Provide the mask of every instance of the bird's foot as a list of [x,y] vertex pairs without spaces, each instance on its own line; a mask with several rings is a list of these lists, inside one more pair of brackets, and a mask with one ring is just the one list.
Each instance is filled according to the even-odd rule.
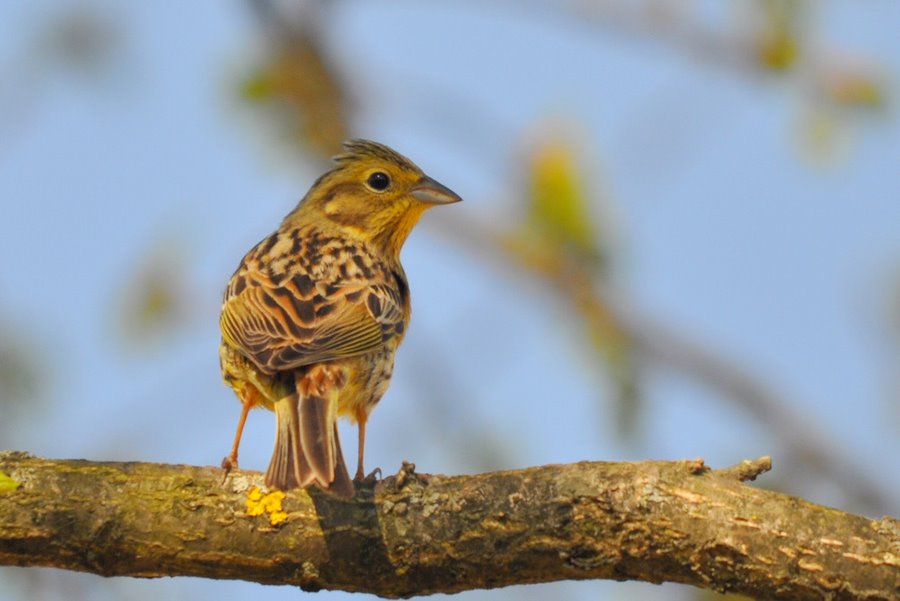
[[382,476],[382,472],[381,468],[375,468],[372,472],[367,475],[360,471],[357,472],[353,479],[354,484],[363,489],[374,487]]
[[222,484],[224,484],[228,476],[232,470],[238,469],[238,464],[237,457],[229,455],[224,458],[221,463],[221,468],[224,470]]
[[366,476],[360,480],[362,482],[366,484],[373,484],[382,478],[382,471],[380,467],[377,467],[371,472]]

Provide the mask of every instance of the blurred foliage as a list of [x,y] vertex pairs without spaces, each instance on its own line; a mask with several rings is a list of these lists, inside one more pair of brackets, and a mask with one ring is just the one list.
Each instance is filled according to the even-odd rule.
[[0,322],[0,418],[0,433],[7,428],[12,428],[40,400],[45,383],[44,374],[38,369],[38,353],[26,338],[21,325],[8,322]]
[[843,60],[854,64],[842,64],[835,58],[812,75],[812,92],[806,100],[800,119],[799,139],[805,155],[825,164],[842,155],[841,151],[848,147],[848,143],[854,127],[859,120],[869,118],[882,118],[887,115],[888,95],[885,79],[877,70],[859,61]]
[[[591,346],[603,364],[614,389],[617,431],[626,437],[634,433],[639,411],[638,372],[630,342],[603,299],[602,290],[610,285],[608,267],[612,245],[607,234],[612,228],[610,223],[596,223],[591,211],[602,204],[592,196],[578,167],[578,153],[569,142],[558,136],[537,142],[530,157],[526,195],[526,211],[518,226],[504,238],[503,245],[513,258],[541,278],[563,297],[565,302],[574,309]],[[601,180],[596,170],[588,180],[595,183]]]
[[43,16],[35,28],[23,36],[25,43],[0,59],[0,151],[4,151],[24,133],[44,106],[42,99],[53,91],[53,85],[58,79],[80,84],[93,91],[110,80],[110,76],[126,65],[125,41],[120,23],[108,6],[103,8],[80,3],[76,5],[63,6]]
[[755,43],[758,63],[765,69],[775,71],[786,71],[792,68],[797,64],[800,52],[800,27],[805,21],[802,8],[803,2],[796,0],[762,0],[758,5],[762,24],[756,32]]
[[859,109],[865,111],[872,111],[885,109],[887,105],[887,94],[884,78],[873,69],[861,66],[855,68],[833,69],[821,77],[821,85],[825,96],[838,106]]
[[529,237],[552,252],[559,250],[571,254],[579,261],[600,267],[602,257],[590,211],[590,202],[577,170],[575,153],[565,141],[552,140],[539,145],[531,158],[529,199],[531,204],[526,223]]
[[62,10],[49,22],[46,30],[38,41],[39,53],[52,62],[82,73],[93,75],[106,71],[122,46],[120,27],[110,11],[101,11],[88,5],[80,4]]
[[117,300],[118,306],[117,334],[127,344],[138,349],[152,347],[169,338],[188,323],[191,311],[187,269],[189,255],[179,244],[159,243],[157,247],[150,250],[125,277],[123,287]]
[[316,20],[311,18],[296,22],[282,16],[266,3],[253,3],[266,26],[267,56],[244,80],[241,86],[241,96],[251,104],[259,106],[266,117],[274,120],[278,131],[286,134],[288,143],[323,157],[329,157],[337,152],[348,134],[346,103],[346,92],[338,74],[321,45],[315,24]]
[[828,166],[841,157],[848,146],[848,130],[840,114],[836,111],[822,107],[817,108],[809,107],[800,116],[797,126],[797,140],[804,157],[821,166]]
[[[810,79],[813,102],[831,104],[837,107],[867,111],[882,109],[886,106],[886,89],[884,77],[860,60],[852,65],[839,65],[833,57],[826,60],[816,56],[803,57],[803,53],[813,55],[812,51],[806,48],[807,42],[802,30],[812,21],[810,13],[812,6],[801,0],[761,0],[756,4],[760,23],[754,33],[755,46],[759,65],[769,71],[784,72],[802,68],[812,70]],[[802,58],[810,58],[808,65],[802,63]]]

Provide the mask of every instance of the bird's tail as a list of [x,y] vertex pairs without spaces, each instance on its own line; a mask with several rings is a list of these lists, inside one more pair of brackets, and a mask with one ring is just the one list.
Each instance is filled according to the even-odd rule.
[[277,430],[273,455],[265,477],[265,485],[283,490],[288,490],[313,484],[330,493],[343,498],[350,498],[354,493],[354,487],[349,475],[343,458],[338,435],[336,416],[337,390],[333,389],[327,394],[303,394],[299,392],[281,399],[275,405]]

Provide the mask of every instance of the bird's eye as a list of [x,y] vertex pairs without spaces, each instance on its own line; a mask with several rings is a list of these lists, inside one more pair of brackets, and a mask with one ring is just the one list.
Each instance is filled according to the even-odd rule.
[[366,181],[368,187],[377,192],[385,191],[390,185],[391,181],[389,176],[385,173],[380,171],[376,171],[369,176]]

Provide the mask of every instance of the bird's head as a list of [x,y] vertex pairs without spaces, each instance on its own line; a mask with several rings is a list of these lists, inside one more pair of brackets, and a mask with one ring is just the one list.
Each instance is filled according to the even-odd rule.
[[462,200],[457,194],[428,176],[410,160],[384,145],[366,140],[352,140],[344,143],[344,152],[334,158],[336,166],[317,180],[297,208],[285,219],[288,224],[294,219],[316,219],[336,226],[354,238],[373,244],[392,257],[399,257],[400,248],[423,212],[432,206],[457,202]]

